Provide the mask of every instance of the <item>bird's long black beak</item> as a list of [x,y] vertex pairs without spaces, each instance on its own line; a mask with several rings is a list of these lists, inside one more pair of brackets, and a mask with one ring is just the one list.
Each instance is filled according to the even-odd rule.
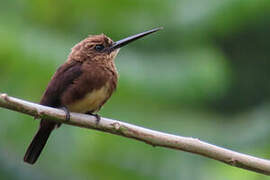
[[118,41],[114,42],[112,46],[111,46],[109,50],[112,51],[120,48],[132,42],[145,36],[160,30],[164,28],[162,27],[157,27],[159,28],[155,28],[151,30],[150,30],[134,35],[128,37]]

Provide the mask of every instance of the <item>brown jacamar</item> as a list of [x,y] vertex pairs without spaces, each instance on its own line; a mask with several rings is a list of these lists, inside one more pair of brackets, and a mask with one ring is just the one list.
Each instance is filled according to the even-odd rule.
[[[40,104],[43,105],[58,108],[62,108],[66,113],[67,121],[69,118],[69,111],[74,112],[91,114],[96,116],[98,122],[99,116],[96,114],[92,114],[99,111],[104,104],[110,97],[116,88],[118,79],[118,74],[115,65],[114,60],[119,51],[120,48],[135,40],[136,40],[161,29],[162,28],[156,28],[123,39],[116,42],[112,41],[110,38],[103,34],[90,36],[83,40],[73,47],[71,52],[68,57],[67,61],[59,67],[49,83],[41,99]],[[42,119],[38,130],[27,150],[23,160],[30,164],[34,164],[38,158],[48,139],[51,133],[55,128],[60,126],[60,123]]]

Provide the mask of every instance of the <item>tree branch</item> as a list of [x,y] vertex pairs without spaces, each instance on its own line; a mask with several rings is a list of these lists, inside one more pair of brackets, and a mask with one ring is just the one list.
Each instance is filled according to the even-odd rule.
[[77,113],[71,113],[70,121],[65,121],[65,112],[62,110],[44,106],[26,101],[11,97],[6,94],[0,94],[0,107],[9,109],[23,113],[39,118],[51,120],[75,126],[98,130],[142,141],[153,146],[158,146],[175,149],[197,154],[220,161],[229,165],[260,173],[267,175],[270,175],[270,161],[239,153],[207,143],[195,138],[178,136],[164,133],[144,128],[130,124],[106,118],[101,118],[100,122],[97,125],[96,117]]

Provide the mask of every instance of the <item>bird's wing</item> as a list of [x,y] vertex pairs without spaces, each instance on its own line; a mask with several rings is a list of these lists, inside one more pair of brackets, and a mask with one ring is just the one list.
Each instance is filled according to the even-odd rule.
[[61,102],[60,100],[63,93],[74,81],[76,79],[80,76],[82,72],[81,68],[82,64],[81,62],[73,61],[72,62],[63,64],[63,65],[59,67],[49,83],[46,90],[41,99],[40,104],[53,107],[57,107],[61,106]]
[[[73,62],[66,63],[59,67],[49,83],[45,92],[40,102],[40,104],[53,107],[57,107],[61,106],[61,102],[60,99],[64,91],[79,77],[82,72],[81,69],[81,64],[80,62],[72,61]],[[51,121],[42,119],[40,123],[40,127],[38,131],[34,137],[31,143],[28,148],[24,157],[24,161],[30,163],[30,164],[34,164],[38,158],[48,139],[52,131],[55,127],[60,126],[60,123],[58,123]]]

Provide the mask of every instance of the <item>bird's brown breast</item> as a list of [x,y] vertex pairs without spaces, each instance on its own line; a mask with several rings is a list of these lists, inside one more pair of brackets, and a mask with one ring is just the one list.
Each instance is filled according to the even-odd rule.
[[83,113],[90,112],[97,112],[105,102],[109,99],[113,92],[116,88],[117,82],[117,72],[113,63],[111,64],[103,64],[89,63],[85,62],[87,63],[83,63],[81,68],[82,72],[80,76],[74,80],[72,84],[66,89],[61,98],[61,104],[67,107],[70,111],[75,112]]

